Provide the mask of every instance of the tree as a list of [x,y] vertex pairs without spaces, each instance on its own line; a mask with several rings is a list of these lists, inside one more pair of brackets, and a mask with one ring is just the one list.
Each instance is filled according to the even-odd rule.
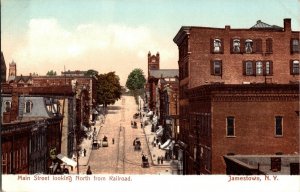
[[97,76],[98,75],[98,71],[91,69],[89,69],[84,75],[88,77]]
[[121,97],[121,92],[122,88],[120,84],[120,80],[118,76],[114,73],[116,72],[108,72],[110,73],[97,75],[97,87],[96,91],[97,95],[96,100],[98,104],[102,104],[106,107],[109,104],[114,104],[116,100],[120,99]]
[[56,76],[56,74],[57,76],[56,71],[50,70],[52,71],[48,71],[46,75],[49,76]]
[[144,85],[146,81],[145,77],[142,70],[138,68],[137,68],[133,70],[128,76],[126,83],[126,87],[130,90],[136,90],[144,88]]

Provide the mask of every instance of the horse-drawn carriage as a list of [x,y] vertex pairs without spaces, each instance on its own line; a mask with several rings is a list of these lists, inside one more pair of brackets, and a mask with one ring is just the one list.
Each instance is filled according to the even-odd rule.
[[133,116],[134,119],[137,119],[139,117],[139,113],[135,113]]
[[136,138],[133,143],[134,149],[135,150],[141,150],[141,143],[139,139],[140,138]]
[[150,167],[149,163],[148,158],[146,155],[142,155],[142,167],[145,168],[149,168]]
[[92,149],[99,149],[100,145],[100,141],[96,140],[93,140],[92,147]]
[[134,121],[131,122],[131,127],[133,128],[137,128],[137,123]]
[[108,147],[108,138],[105,136],[104,135],[102,142],[102,147]]

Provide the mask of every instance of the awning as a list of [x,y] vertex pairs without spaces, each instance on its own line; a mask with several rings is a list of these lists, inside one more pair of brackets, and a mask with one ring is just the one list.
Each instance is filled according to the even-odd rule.
[[160,136],[163,134],[163,130],[162,126],[159,126],[159,128],[156,132],[157,135]]
[[59,159],[68,165],[75,167],[77,164],[78,163],[73,160],[61,154],[58,154],[57,157]]
[[153,111],[149,111],[151,112],[148,112],[146,116],[150,116],[153,115]]
[[96,115],[98,114],[97,110],[93,109],[92,113]]
[[161,146],[162,149],[168,147],[170,145],[171,141],[171,139],[169,139],[162,145]]

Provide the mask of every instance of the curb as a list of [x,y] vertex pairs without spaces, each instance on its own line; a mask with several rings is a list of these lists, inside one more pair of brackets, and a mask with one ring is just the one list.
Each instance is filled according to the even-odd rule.
[[[90,156],[92,152],[93,149],[92,149],[90,150],[89,151],[89,152],[86,157],[87,157],[87,161],[84,163],[78,166],[87,166],[89,164]],[[99,134],[101,129],[103,126],[103,124],[102,124],[97,132],[97,136],[96,134],[97,138]],[[91,146],[92,142],[92,140],[90,140],[90,145],[88,146]],[[96,129],[97,131],[97,128]]]

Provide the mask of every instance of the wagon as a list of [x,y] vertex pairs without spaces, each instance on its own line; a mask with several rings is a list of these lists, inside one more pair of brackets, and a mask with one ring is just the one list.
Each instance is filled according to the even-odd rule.
[[100,146],[100,141],[96,140],[93,140],[92,147],[92,149],[98,149]]
[[137,119],[139,116],[138,112],[137,114],[136,112],[133,116],[134,119]]
[[149,162],[147,156],[143,156],[142,159],[142,167],[145,168],[149,168],[150,167]]
[[141,143],[139,139],[140,138],[136,138],[133,143],[134,147],[134,150],[141,150]]
[[137,128],[137,123],[135,121],[131,123],[131,127],[133,128]]
[[105,135],[102,141],[102,147],[108,147],[108,140],[106,136]]

